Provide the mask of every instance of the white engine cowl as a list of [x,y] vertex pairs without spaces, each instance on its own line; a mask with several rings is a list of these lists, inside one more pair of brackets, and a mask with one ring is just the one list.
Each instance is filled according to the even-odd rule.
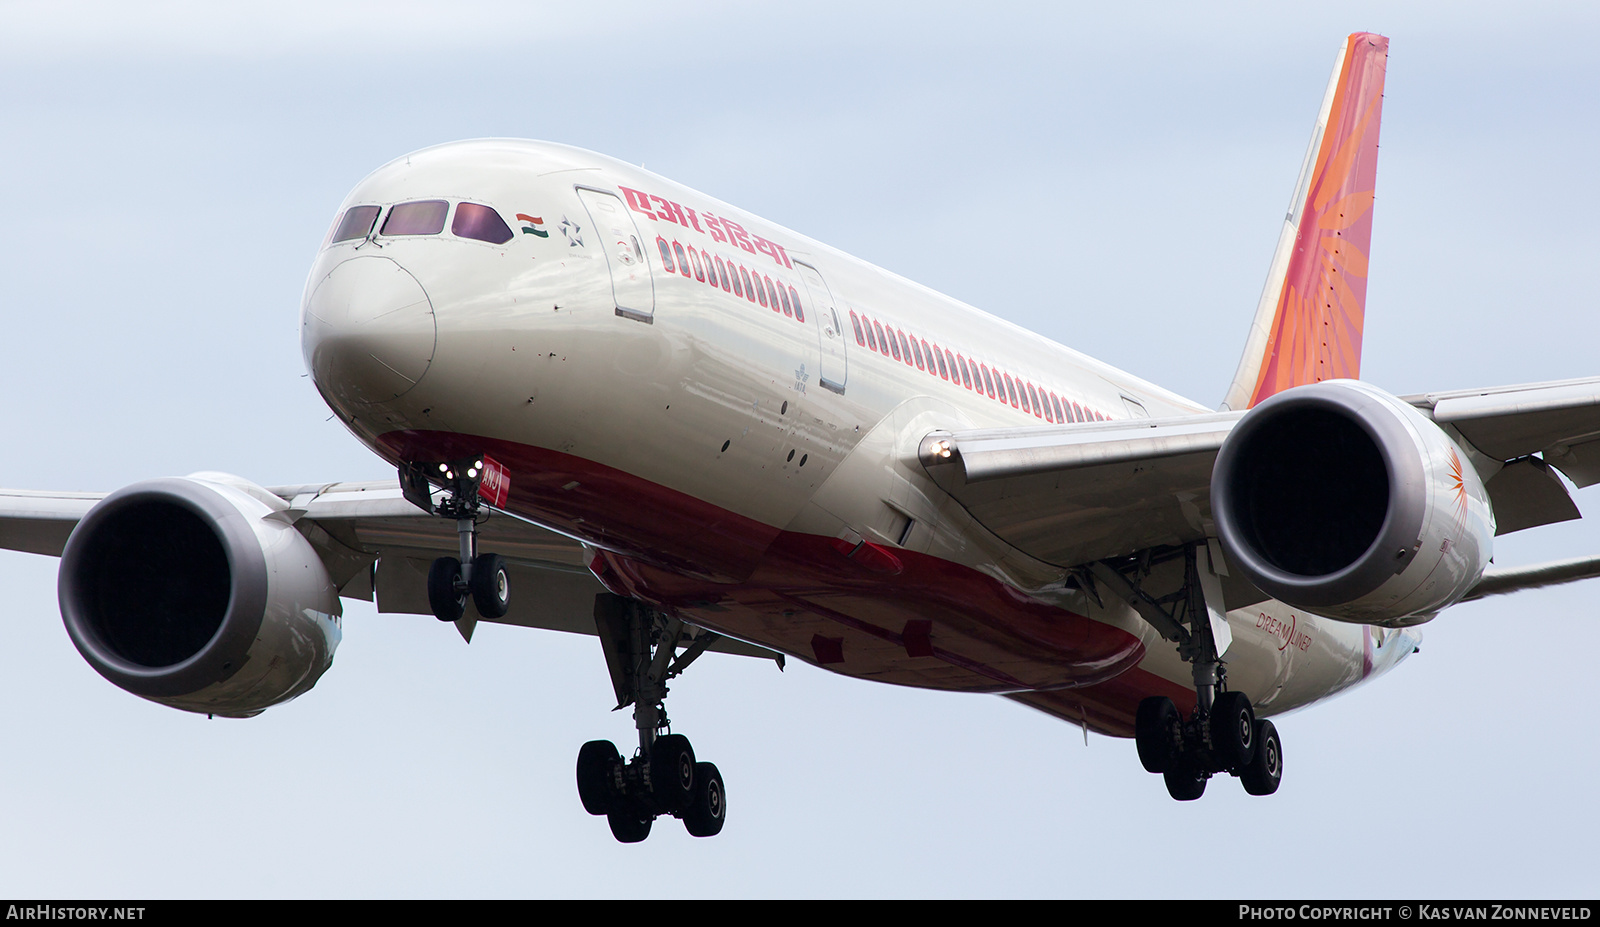
[[63,552],[58,589],[63,622],[80,653],[104,677],[126,691],[174,708],[229,717],[247,717],[308,691],[329,667],[341,636],[339,597],[314,549],[259,487],[219,473],[153,480],[126,487],[102,499],[76,526]]
[[1210,484],[1213,515],[1231,567],[1239,568],[1261,591],[1295,607],[1339,620],[1396,626],[1421,623],[1460,599],[1479,580],[1491,557],[1494,519],[1484,486],[1465,454],[1445,433],[1402,400],[1356,380],[1335,380],[1291,389],[1267,399],[1239,420],[1219,450]]

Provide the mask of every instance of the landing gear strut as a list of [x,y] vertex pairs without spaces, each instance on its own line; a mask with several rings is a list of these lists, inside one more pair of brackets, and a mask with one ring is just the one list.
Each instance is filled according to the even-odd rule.
[[1209,777],[1223,772],[1239,777],[1250,795],[1275,793],[1282,776],[1282,747],[1272,722],[1256,719],[1247,695],[1227,689],[1226,665],[1221,658],[1217,634],[1228,634],[1225,621],[1220,621],[1220,585],[1212,583],[1212,609],[1207,607],[1207,566],[1199,564],[1204,543],[1184,546],[1184,580],[1180,591],[1157,599],[1139,587],[1151,563],[1148,551],[1133,566],[1131,581],[1123,571],[1107,563],[1096,564],[1091,574],[1127,601],[1168,640],[1177,642],[1180,658],[1190,664],[1196,696],[1194,713],[1186,720],[1169,697],[1159,696],[1144,699],[1138,706],[1135,722],[1135,740],[1140,761],[1148,772],[1162,774],[1171,797],[1186,802],[1202,797]]
[[[431,514],[455,520],[459,543],[459,557],[439,557],[430,566],[427,583],[429,602],[433,614],[441,621],[454,622],[462,619],[470,596],[481,618],[492,620],[504,617],[509,608],[509,577],[505,561],[495,553],[479,554],[477,547],[477,526],[487,514],[481,503],[479,489],[484,473],[484,458],[477,457],[457,461],[435,464],[406,463],[398,469],[404,497]],[[445,491],[437,505],[432,500],[430,483],[441,482]]]
[[[595,620],[620,708],[632,703],[639,748],[632,758],[625,760],[610,741],[590,741],[579,750],[576,771],[580,801],[590,814],[606,816],[615,839],[628,844],[646,839],[657,816],[669,815],[681,819],[690,834],[701,838],[719,833],[726,818],[724,783],[715,764],[697,761],[688,737],[672,733],[664,706],[667,680],[679,674],[719,637],[703,630],[696,635],[679,619],[634,599],[603,593],[595,598]],[[679,655],[677,647],[688,640],[690,645]]]

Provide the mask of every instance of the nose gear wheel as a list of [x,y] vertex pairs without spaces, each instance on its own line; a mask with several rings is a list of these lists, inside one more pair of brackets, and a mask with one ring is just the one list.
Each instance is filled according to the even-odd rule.
[[[455,520],[459,542],[459,557],[438,557],[430,566],[427,585],[430,608],[439,621],[454,622],[466,617],[466,604],[470,600],[481,618],[493,621],[504,617],[510,608],[510,579],[506,563],[499,554],[477,552],[477,527],[490,513],[480,500],[479,490],[485,471],[484,456],[440,463],[407,462],[398,469],[403,496],[428,513]],[[433,497],[433,484],[438,481],[444,489],[437,502]]]

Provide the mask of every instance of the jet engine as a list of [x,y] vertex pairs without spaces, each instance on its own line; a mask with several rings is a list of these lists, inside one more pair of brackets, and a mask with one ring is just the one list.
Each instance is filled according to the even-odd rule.
[[1230,432],[1217,456],[1211,482],[1212,513],[1229,562],[1266,594],[1298,608],[1343,621],[1400,626],[1421,623],[1460,599],[1479,580],[1491,557],[1494,519],[1485,489],[1463,450],[1448,435],[1404,401],[1359,381],[1333,380],[1291,389],[1269,398],[1247,413]]
[[328,668],[341,635],[339,598],[319,556],[267,491],[221,473],[140,482],[109,495],[90,510],[72,532],[63,553],[58,588],[63,621],[76,647],[95,670],[124,690],[173,708],[231,717],[247,717],[308,691]]

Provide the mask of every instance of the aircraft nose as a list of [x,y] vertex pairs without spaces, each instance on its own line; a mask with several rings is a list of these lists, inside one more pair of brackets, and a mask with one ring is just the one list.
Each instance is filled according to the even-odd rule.
[[368,404],[393,400],[412,389],[431,365],[436,341],[435,316],[426,291],[412,275],[392,259],[375,255],[354,257],[340,263],[317,284],[306,305],[302,336],[303,350],[313,378],[325,392],[354,403]]

